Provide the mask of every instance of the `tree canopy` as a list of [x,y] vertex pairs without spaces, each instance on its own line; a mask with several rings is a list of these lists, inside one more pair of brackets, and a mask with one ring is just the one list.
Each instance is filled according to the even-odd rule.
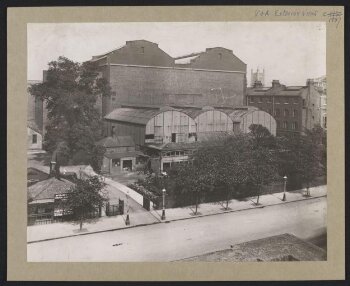
[[[29,88],[29,92],[33,95],[43,100],[46,104],[48,115],[48,121],[46,125],[46,131],[44,139],[44,148],[48,151],[52,152],[59,149],[62,154],[74,161],[75,157],[79,161],[81,157],[92,156],[95,146],[95,142],[101,138],[102,134],[102,124],[101,115],[97,108],[98,100],[103,96],[109,96],[110,89],[105,79],[100,77],[97,64],[90,62],[86,62],[81,64],[70,60],[64,57],[59,57],[58,60],[50,62],[46,78],[43,82],[33,85]],[[65,148],[58,148],[63,141]]]
[[75,220],[80,223],[80,231],[82,228],[83,223],[86,219],[91,218],[91,213],[97,213],[107,200],[106,192],[105,194],[104,189],[105,184],[100,180],[98,176],[96,176],[86,179],[78,179],[75,181],[75,185],[71,187],[70,191],[67,195],[67,198],[65,202],[66,208],[71,210],[74,216]]

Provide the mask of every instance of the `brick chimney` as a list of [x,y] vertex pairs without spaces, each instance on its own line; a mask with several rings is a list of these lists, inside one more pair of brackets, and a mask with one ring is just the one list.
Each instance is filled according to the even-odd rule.
[[57,153],[58,154],[57,150],[55,150],[52,155],[50,163],[50,170],[49,177],[57,177],[55,178],[60,179],[60,167],[57,159],[58,159]]
[[279,80],[273,80],[272,83],[272,87],[278,87],[282,85],[280,83]]
[[312,79],[307,79],[306,85],[309,86],[314,85],[314,80]]
[[253,87],[255,88],[259,88],[263,87],[263,85],[261,81],[255,81]]

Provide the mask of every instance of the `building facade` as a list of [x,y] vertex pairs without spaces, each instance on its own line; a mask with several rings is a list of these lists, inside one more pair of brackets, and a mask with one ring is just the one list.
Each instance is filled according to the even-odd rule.
[[36,125],[33,121],[28,121],[27,124],[27,149],[30,150],[42,150],[42,133],[41,131]]
[[136,146],[131,136],[115,136],[113,133],[113,136],[107,137],[97,142],[97,145],[102,146],[106,149],[105,153],[103,157],[103,161],[101,169],[101,172],[113,175],[120,173],[124,171],[133,171],[136,167],[144,162],[142,152],[136,150]]
[[322,77],[312,79],[314,85],[317,90],[319,91],[320,95],[319,103],[320,115],[320,124],[322,128],[327,129],[327,85],[326,76],[322,76]]
[[264,87],[260,84],[255,84],[252,88],[248,88],[246,100],[247,105],[254,106],[268,113],[274,117],[276,121],[277,135],[280,135],[292,132],[301,132],[312,129],[316,125],[320,124],[320,111],[319,106],[320,94],[313,84],[314,83],[308,79],[306,86],[287,86],[280,84],[278,80],[273,80],[271,87]]
[[201,144],[201,143],[211,139],[223,138],[230,134],[236,134],[241,132],[246,133],[250,132],[249,126],[253,124],[260,124],[264,126],[274,135],[276,134],[276,123],[274,119],[270,114],[253,107],[243,107],[237,108],[231,107],[212,107],[208,106],[202,107],[178,107],[166,106],[138,107],[124,106],[126,107],[117,108],[105,117],[105,132],[106,136],[113,136],[113,134],[118,134],[118,136],[128,136],[132,137],[137,146],[148,156],[151,158],[152,169],[162,171],[174,164],[186,161]]
[[102,98],[102,115],[106,115],[122,104],[157,105],[177,104],[198,106],[215,105],[222,105],[239,106],[244,104],[244,97],[246,86],[246,64],[236,57],[231,50],[219,47],[206,49],[206,51],[174,58],[159,48],[158,44],[143,40],[129,41],[123,46],[105,54],[93,57],[91,61],[98,63],[103,77],[107,80],[112,90],[111,98]]
[[28,217],[28,225],[31,225],[44,223],[48,223],[62,218],[62,206],[60,206],[59,201],[60,196],[68,193],[70,189],[74,184],[67,180],[60,178],[52,177],[45,180],[36,183],[28,187],[27,191]]
[[[44,106],[43,101],[40,99],[35,97],[28,92],[27,93],[27,121],[34,122],[38,129],[39,128],[41,135],[43,131],[44,121],[43,123]],[[37,84],[42,82],[38,80],[29,80],[27,83],[27,88],[28,88],[34,84]]]

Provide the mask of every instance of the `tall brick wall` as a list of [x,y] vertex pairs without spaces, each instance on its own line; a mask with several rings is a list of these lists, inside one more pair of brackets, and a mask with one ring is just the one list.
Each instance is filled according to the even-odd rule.
[[188,69],[129,66],[111,65],[109,73],[110,86],[115,94],[115,99],[112,98],[111,106],[114,108],[122,103],[145,104],[156,104],[179,103],[200,106],[222,104],[236,106],[243,105],[244,93],[245,73],[228,72],[220,71],[208,71]]
[[302,123],[307,129],[311,129],[316,125],[321,125],[320,119],[321,117],[321,111],[319,107],[319,103],[321,95],[316,89],[313,83],[309,83],[305,89],[304,87],[302,94],[302,98],[305,99],[305,105],[303,109],[303,116]]

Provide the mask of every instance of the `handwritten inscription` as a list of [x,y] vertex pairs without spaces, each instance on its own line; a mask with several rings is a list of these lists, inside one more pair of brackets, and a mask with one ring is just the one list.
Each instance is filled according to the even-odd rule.
[[324,18],[325,17],[328,17],[328,22],[335,23],[337,28],[341,20],[342,15],[343,15],[342,13],[338,11],[333,11],[335,12],[327,12],[323,13]]
[[338,11],[326,12],[322,12],[322,13],[317,10],[301,10],[295,9],[291,10],[287,9],[281,9],[277,8],[279,9],[257,9],[255,12],[255,17],[281,17],[279,18],[286,17],[321,17],[319,16],[326,18],[328,22],[336,24],[336,28],[337,27],[341,21],[343,14],[343,13]]
[[271,16],[284,17],[291,16],[295,17],[298,16],[307,17],[312,16],[316,16],[318,15],[318,11],[316,10],[304,11],[294,10],[278,9],[272,10],[272,11],[268,9],[262,10],[259,9],[255,11],[255,15],[256,17],[259,16],[261,17],[266,16]]

